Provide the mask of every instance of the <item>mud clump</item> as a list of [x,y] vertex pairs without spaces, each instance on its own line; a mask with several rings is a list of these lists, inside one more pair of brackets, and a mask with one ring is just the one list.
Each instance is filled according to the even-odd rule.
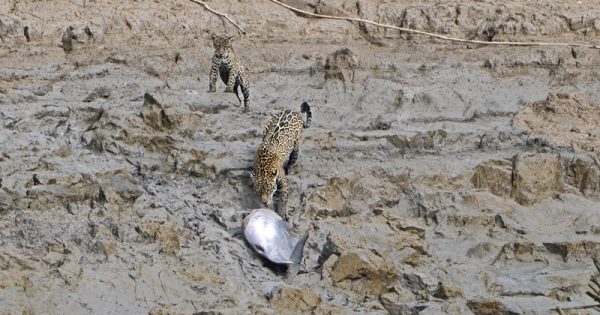
[[438,286],[438,287],[433,295],[435,297],[445,299],[463,298],[464,296],[463,290],[454,285],[446,283],[440,282],[439,281]]
[[149,126],[158,131],[170,130],[174,128],[174,123],[170,117],[167,114],[163,105],[158,102],[151,94],[145,93],[144,98],[142,117],[145,123]]
[[321,303],[321,297],[311,289],[307,288],[297,289],[299,288],[282,288],[276,295],[271,302],[273,307],[285,313],[293,313],[314,311],[317,306]]
[[564,168],[564,175],[566,183],[574,187],[585,196],[596,200],[600,200],[600,164],[596,158],[582,157],[574,157],[570,159],[565,159],[563,162]]
[[521,109],[512,120],[514,125],[525,130],[529,135],[534,136],[543,137],[555,145],[560,146],[567,146],[576,151],[581,151],[600,152],[600,126],[598,123],[600,120],[600,105],[592,103],[587,99],[576,94],[556,93],[550,95],[544,100],[528,104]]
[[517,156],[514,164],[513,175],[513,198],[522,205],[528,205],[556,194],[562,192],[562,182],[559,156],[554,154],[543,154],[534,156],[524,155]]
[[600,183],[599,168],[595,158],[584,156],[564,156],[548,153],[540,154],[522,154],[513,156],[512,160],[492,160],[484,162],[475,167],[471,180],[474,187],[487,190],[498,197],[510,197],[520,204],[527,206],[559,195],[564,192],[574,190],[591,199],[598,199]]
[[492,299],[474,299],[468,301],[467,304],[469,308],[474,314],[479,315],[491,315],[495,314],[506,315],[516,315],[520,313],[513,311],[509,309],[500,302]]
[[398,271],[388,256],[372,251],[364,250],[363,251],[353,252],[341,255],[333,267],[331,273],[331,278],[338,286],[347,287],[356,292],[362,292],[366,291],[378,295],[387,292],[389,287],[398,275]]
[[[227,15],[247,31],[236,40],[236,51],[247,68],[256,107],[243,115],[233,94],[206,92],[214,51],[210,33],[237,33],[234,25],[191,1],[79,2],[64,1],[0,1],[0,313],[223,314],[251,313],[380,314],[551,314],[557,306],[568,308],[591,302],[586,293],[592,258],[600,249],[600,183],[597,51],[580,47],[513,47],[450,42],[359,22],[310,18],[269,2],[211,1],[211,8]],[[349,16],[458,37],[488,41],[593,42],[600,31],[600,7],[592,2],[505,1],[501,3],[474,1],[450,5],[436,1],[295,0],[285,2],[311,12]],[[260,258],[236,233],[248,209],[263,207],[252,186],[250,171],[267,120],[276,110],[295,110],[302,100],[312,104],[313,124],[303,135],[298,159],[289,175],[289,227],[294,234],[309,233],[301,264],[306,270],[288,282],[285,271]]]
[[325,71],[325,79],[337,79],[342,81],[345,85],[354,82],[355,70],[358,66],[358,61],[355,55],[349,48],[344,48],[336,51],[327,57],[326,62],[324,67]]
[[77,38],[73,32],[74,28],[71,26],[69,26],[62,36],[62,47],[65,52],[65,53],[69,53],[73,51],[73,40],[76,40]]
[[513,165],[512,161],[506,160],[493,160],[491,161],[485,162],[479,165],[474,169],[474,173],[471,179],[472,184],[477,188],[485,188],[495,195],[503,197],[511,196],[512,190],[512,179]]

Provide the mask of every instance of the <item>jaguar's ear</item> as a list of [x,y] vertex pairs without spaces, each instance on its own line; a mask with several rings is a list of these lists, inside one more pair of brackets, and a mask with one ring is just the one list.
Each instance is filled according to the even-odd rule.
[[254,171],[250,171],[250,177],[253,181],[255,177],[256,176]]
[[277,170],[273,170],[272,173],[273,176],[276,176],[277,174]]
[[218,37],[215,33],[211,33],[210,38],[211,36],[211,40],[215,41]]

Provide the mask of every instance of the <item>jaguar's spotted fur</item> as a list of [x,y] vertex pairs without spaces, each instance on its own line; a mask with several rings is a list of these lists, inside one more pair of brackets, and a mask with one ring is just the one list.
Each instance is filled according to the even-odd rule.
[[[311,125],[312,115],[309,104],[305,102],[301,104],[301,113],[296,112],[290,110],[286,110],[276,113],[269,121],[264,131],[263,140],[256,154],[254,165],[254,171],[252,175],[253,184],[263,203],[270,205],[273,200],[273,196],[277,193],[278,200],[276,210],[279,212],[286,207],[288,190],[288,180],[287,176],[290,166],[294,164],[298,157],[301,132]],[[306,121],[303,121],[302,113],[306,113]]]
[[227,86],[224,92],[235,93],[239,101],[241,102],[238,92],[238,87],[240,87],[244,98],[244,111],[247,111],[249,106],[249,83],[246,69],[234,52],[231,42],[233,37],[232,35],[221,36],[212,34],[212,38],[215,51],[212,60],[212,67],[210,73],[209,92],[216,92],[216,87],[217,75],[219,74],[222,80]]

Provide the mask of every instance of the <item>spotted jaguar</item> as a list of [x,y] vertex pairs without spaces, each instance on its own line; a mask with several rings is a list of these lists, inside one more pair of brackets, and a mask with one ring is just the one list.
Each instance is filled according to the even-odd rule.
[[249,82],[246,68],[237,57],[231,44],[233,35],[217,35],[213,34],[211,36],[215,50],[213,55],[209,83],[209,92],[216,92],[216,87],[217,75],[219,74],[222,80],[226,85],[225,93],[235,93],[240,103],[242,102],[238,93],[238,87],[240,87],[244,98],[244,111],[248,111],[250,94],[249,87]]
[[[252,179],[255,190],[263,203],[270,205],[275,195],[277,196],[277,205],[274,209],[281,214],[282,210],[284,211],[284,217],[287,218],[287,213],[286,209],[288,190],[288,180],[287,175],[291,166],[295,163],[298,157],[301,132],[311,125],[312,115],[310,107],[307,102],[302,102],[300,113],[289,110],[284,110],[277,113],[271,117],[264,131],[263,140],[256,154],[254,162],[254,170],[252,173]],[[306,113],[306,121],[304,121],[301,113]]]

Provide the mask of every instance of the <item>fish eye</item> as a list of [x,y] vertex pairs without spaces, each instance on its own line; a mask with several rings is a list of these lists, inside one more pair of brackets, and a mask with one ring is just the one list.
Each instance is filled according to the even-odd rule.
[[264,249],[263,247],[259,245],[255,245],[256,250],[259,252],[264,253]]

